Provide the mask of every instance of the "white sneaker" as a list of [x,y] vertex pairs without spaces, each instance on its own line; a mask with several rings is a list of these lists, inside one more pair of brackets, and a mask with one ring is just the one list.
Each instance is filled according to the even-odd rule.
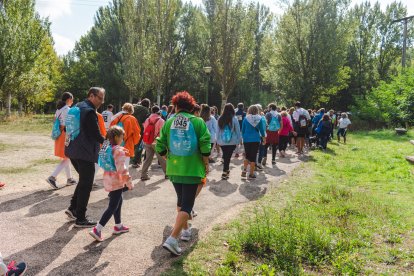
[[176,256],[180,256],[182,254],[182,250],[178,245],[178,241],[172,237],[171,236],[167,238],[167,239],[162,246],[163,246],[163,248],[167,250],[171,253]]
[[189,241],[191,239],[192,235],[191,228],[186,229],[188,230],[182,230],[180,239],[183,241]]

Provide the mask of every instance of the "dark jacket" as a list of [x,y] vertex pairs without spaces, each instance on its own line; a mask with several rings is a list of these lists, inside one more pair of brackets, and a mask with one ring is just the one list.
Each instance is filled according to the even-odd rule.
[[319,136],[328,136],[331,132],[332,124],[331,126],[331,121],[326,121],[320,120],[317,129],[317,134],[318,132]]
[[144,129],[143,125],[146,119],[150,116],[150,112],[148,108],[141,105],[136,104],[132,106],[134,107],[134,113],[133,115],[137,120],[141,129],[141,134],[143,133]]
[[88,100],[84,100],[86,101],[81,102],[76,105],[80,110],[80,132],[78,136],[65,148],[65,155],[72,159],[78,159],[95,163],[97,163],[100,144],[103,144],[104,138],[101,134],[99,129],[98,120],[95,108],[93,104]]

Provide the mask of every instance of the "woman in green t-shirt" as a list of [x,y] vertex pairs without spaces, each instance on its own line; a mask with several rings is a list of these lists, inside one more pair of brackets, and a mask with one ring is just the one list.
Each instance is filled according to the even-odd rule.
[[157,139],[156,150],[161,156],[166,156],[167,161],[166,174],[173,184],[177,195],[177,215],[175,224],[172,232],[163,245],[163,247],[175,255],[181,255],[182,250],[178,245],[178,237],[181,235],[180,239],[186,241],[191,240],[191,230],[188,226],[188,220],[191,215],[198,187],[208,172],[208,159],[211,150],[210,141],[210,134],[205,123],[202,119],[191,114],[196,103],[193,97],[187,92],[179,92],[171,99],[176,111],[174,117],[168,119],[161,130],[160,135]]

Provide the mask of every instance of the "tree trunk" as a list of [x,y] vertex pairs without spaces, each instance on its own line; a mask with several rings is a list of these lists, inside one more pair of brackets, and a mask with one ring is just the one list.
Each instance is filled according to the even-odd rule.
[[6,117],[10,117],[11,115],[11,105],[12,97],[11,92],[8,92],[6,102]]
[[18,105],[18,110],[19,116],[22,116],[23,114],[23,101],[21,100],[19,100]]

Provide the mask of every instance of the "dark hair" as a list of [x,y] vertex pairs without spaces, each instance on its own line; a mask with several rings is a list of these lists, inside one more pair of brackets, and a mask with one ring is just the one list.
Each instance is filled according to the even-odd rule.
[[186,112],[191,112],[193,109],[196,103],[195,99],[186,91],[181,91],[183,92],[178,92],[177,94],[173,96],[172,101],[171,101],[173,105],[177,107],[178,109],[188,111]]
[[118,137],[122,135],[125,135],[125,131],[119,126],[115,125],[111,127],[110,127],[108,131],[107,130],[106,138],[110,143],[111,145],[115,145],[115,137]]
[[64,92],[62,95],[61,99],[58,101],[57,105],[57,109],[60,109],[66,105],[66,101],[69,99],[73,99],[73,95],[69,92]]
[[277,108],[276,104],[275,103],[271,103],[268,105],[269,111],[272,110],[276,110]]
[[286,111],[287,109],[284,105],[281,109],[282,111]]
[[174,110],[174,106],[173,105],[169,105],[167,111],[168,114],[171,114]]
[[323,115],[323,121],[329,121],[330,120],[330,116],[328,114],[324,114],[326,115]]
[[320,112],[325,113],[325,108],[321,108],[320,111]]
[[297,101],[295,104],[295,107],[301,107],[301,102]]
[[197,104],[196,103],[191,113],[194,114],[197,112],[200,112],[201,111],[201,107]]
[[206,104],[202,104],[201,107],[200,117],[206,122],[210,120],[211,116],[211,108]]
[[107,104],[107,109],[112,109],[113,107],[112,103],[111,105],[110,103],[108,106]]
[[151,112],[154,113],[158,113],[160,110],[159,106],[155,105],[151,108]]
[[88,92],[87,97],[89,97],[93,94],[95,96],[96,96],[100,93],[99,92],[103,91],[101,92],[105,93],[105,89],[100,87],[91,87]]
[[244,104],[242,103],[238,103],[238,106],[237,104],[238,109],[242,109],[243,111],[244,107]]
[[227,103],[224,108],[222,113],[218,120],[218,125],[220,129],[225,129],[223,128],[227,125],[230,125],[230,128],[232,128],[232,124],[235,113],[234,107],[231,103]]
[[143,101],[142,99],[140,104],[145,107],[149,108],[150,106],[150,100],[148,98],[144,98]]

